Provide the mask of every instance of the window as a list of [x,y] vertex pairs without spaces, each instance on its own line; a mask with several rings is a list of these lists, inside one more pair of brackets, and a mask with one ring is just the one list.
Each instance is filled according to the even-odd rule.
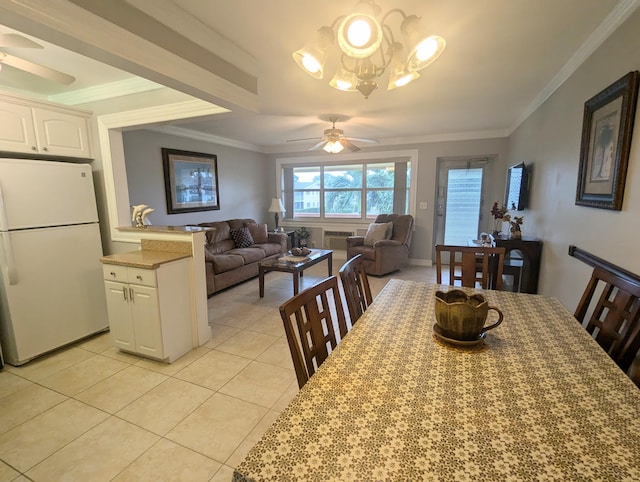
[[282,195],[288,218],[316,218],[328,220],[346,219],[353,220],[370,220],[382,213],[408,213],[410,204],[411,174],[410,161],[405,158],[401,160],[375,160],[354,162],[326,163],[282,164]]

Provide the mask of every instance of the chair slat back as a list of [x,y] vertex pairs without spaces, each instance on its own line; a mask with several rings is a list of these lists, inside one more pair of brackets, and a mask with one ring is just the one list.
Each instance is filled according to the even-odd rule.
[[640,284],[624,278],[601,267],[595,267],[593,272],[574,314],[576,318],[620,367],[627,372],[640,348]]
[[574,313],[576,318],[627,375],[640,387],[640,296],[640,276],[578,247],[569,245],[569,255],[593,267],[593,272]]
[[373,301],[369,281],[364,267],[362,255],[358,254],[350,259],[340,268],[339,272],[352,325],[359,319]]
[[448,284],[455,287],[459,281],[459,286],[474,288],[478,286],[484,289],[501,289],[505,252],[505,247],[476,247],[468,246],[436,245],[437,284],[442,284],[443,262],[444,253],[449,253],[448,278]]
[[337,277],[332,276],[301,292],[282,304],[279,308],[290,350],[299,386],[301,389],[308,380],[336,346],[338,342],[335,331],[335,322],[341,339],[347,334],[347,327],[345,314],[339,292]]

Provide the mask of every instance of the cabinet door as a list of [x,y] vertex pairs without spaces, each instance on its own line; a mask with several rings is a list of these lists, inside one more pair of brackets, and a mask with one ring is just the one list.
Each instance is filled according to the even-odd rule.
[[165,358],[163,344],[161,323],[157,289],[149,287],[136,285],[129,285],[133,294],[131,306],[133,315],[133,321],[135,337],[136,352],[155,358],[160,359]]
[[77,116],[40,108],[34,108],[33,113],[37,138],[41,153],[58,156],[86,158],[91,158],[91,151],[89,143],[88,130],[88,122],[85,117]]
[[135,339],[131,308],[129,300],[130,292],[128,284],[104,280],[110,329],[110,334],[114,345],[131,352],[135,352]]
[[27,153],[37,152],[36,138],[32,117],[31,107],[15,104],[8,102],[0,102],[0,151]]

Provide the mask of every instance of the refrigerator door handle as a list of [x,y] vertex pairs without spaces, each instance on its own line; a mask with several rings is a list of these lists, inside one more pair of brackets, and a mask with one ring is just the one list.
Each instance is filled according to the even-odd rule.
[[5,231],[9,229],[8,226],[7,213],[1,184],[0,186],[0,231]]
[[5,259],[5,269],[7,276],[9,285],[16,285],[18,282],[18,275],[14,258],[10,232],[1,232]]

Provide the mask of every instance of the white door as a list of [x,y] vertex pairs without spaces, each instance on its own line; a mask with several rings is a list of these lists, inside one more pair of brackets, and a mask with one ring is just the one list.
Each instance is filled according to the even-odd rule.
[[489,174],[490,164],[490,158],[455,158],[453,159],[439,159],[436,192],[436,214],[434,232],[434,244],[442,244],[466,246],[470,240],[476,239],[481,231],[481,227],[484,214],[489,208],[485,202],[485,180]]
[[131,304],[133,316],[136,350],[138,353],[161,359],[165,358],[163,347],[163,335],[161,325],[158,292],[156,288],[134,285],[130,285],[133,293]]
[[6,304],[2,309],[9,319],[3,319],[3,327],[10,323],[13,333],[12,340],[2,340],[6,344],[15,342],[15,349],[5,351],[5,359],[11,363],[21,363],[33,357],[107,328],[108,324],[101,262],[102,250],[98,223],[0,233],[2,244],[0,259]]
[[0,159],[0,231],[37,227],[54,226],[71,224],[97,222],[98,220],[91,165],[65,162],[41,161],[18,159]]
[[124,350],[135,352],[135,336],[133,327],[132,312],[130,304],[130,298],[131,294],[128,284],[104,280],[105,289],[110,331],[110,335],[113,343]]

